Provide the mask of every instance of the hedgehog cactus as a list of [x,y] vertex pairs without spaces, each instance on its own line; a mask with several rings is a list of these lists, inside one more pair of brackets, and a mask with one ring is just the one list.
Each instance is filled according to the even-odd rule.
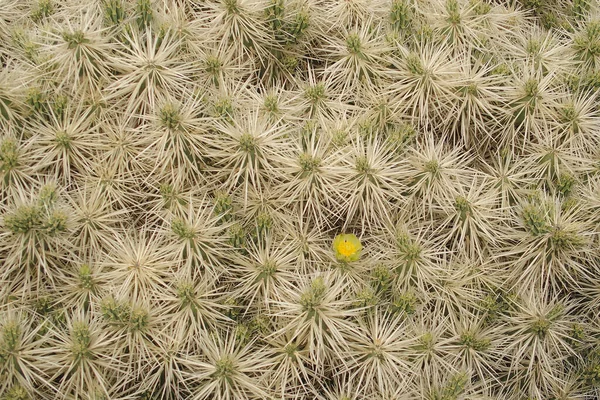
[[430,399],[597,399],[600,391],[600,2],[589,0],[0,0],[0,400],[53,399],[240,399]]

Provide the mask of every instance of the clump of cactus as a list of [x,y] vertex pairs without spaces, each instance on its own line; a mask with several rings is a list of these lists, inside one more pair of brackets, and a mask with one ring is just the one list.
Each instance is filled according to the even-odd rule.
[[53,399],[131,399],[318,399],[322,400],[399,399],[598,399],[600,391],[600,2],[593,0],[0,0],[0,400]]

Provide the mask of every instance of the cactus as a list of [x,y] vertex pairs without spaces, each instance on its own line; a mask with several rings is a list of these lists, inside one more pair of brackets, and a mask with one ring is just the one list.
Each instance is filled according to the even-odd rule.
[[600,3],[596,0],[200,0],[0,0],[0,400],[7,399],[320,399],[591,399],[600,397],[600,150]]

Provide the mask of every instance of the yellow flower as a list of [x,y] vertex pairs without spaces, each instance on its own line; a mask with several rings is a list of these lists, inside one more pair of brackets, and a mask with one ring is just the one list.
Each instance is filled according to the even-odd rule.
[[340,261],[350,262],[351,261],[357,261],[360,257],[362,246],[358,238],[353,234],[341,234],[336,236],[333,242],[333,248],[335,252],[336,258]]

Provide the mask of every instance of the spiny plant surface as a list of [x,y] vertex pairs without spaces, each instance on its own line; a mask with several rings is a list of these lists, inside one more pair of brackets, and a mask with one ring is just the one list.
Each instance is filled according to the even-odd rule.
[[600,3],[589,0],[0,0],[0,399],[140,399],[316,399],[323,400],[598,399],[600,389]]

